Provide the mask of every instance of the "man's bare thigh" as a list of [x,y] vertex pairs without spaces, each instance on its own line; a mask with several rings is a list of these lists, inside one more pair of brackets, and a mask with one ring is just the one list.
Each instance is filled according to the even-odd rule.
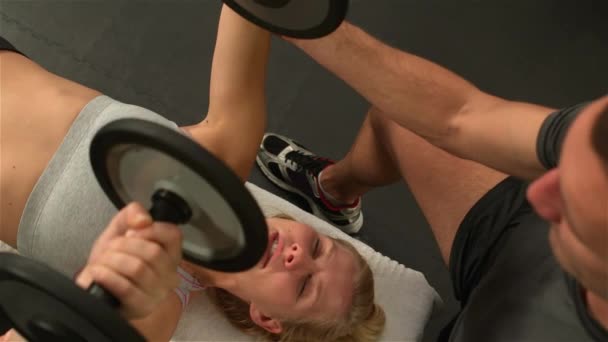
[[444,151],[380,114],[376,114],[373,118],[373,124],[377,137],[381,137],[397,165],[403,178],[407,183],[430,226],[441,251],[443,258],[447,266],[455,235],[462,220],[467,213],[479,199],[498,183],[506,178],[505,174],[471,161],[458,158]]

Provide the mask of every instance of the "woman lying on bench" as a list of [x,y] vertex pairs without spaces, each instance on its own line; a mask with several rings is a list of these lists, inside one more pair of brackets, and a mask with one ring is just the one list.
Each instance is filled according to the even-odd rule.
[[[384,312],[375,304],[373,276],[366,262],[348,243],[319,234],[309,226],[281,217],[268,218],[269,237],[266,256],[251,270],[232,274],[214,272],[184,262],[180,271],[182,286],[167,292],[169,285],[175,285],[175,270],[167,267],[170,253],[141,269],[144,256],[131,256],[129,251],[144,242],[163,247],[154,229],[143,229],[128,235],[115,234],[113,240],[122,241],[111,256],[99,253],[98,245],[110,243],[102,237],[94,241],[117,212],[96,182],[88,160],[88,145],[95,132],[107,122],[126,117],[141,118],[179,130],[175,124],[148,110],[116,101],[94,90],[52,74],[22,55],[6,41],[0,40],[3,115],[1,205],[2,228],[0,239],[17,248],[21,254],[44,262],[70,276],[78,272],[77,283],[85,288],[93,280],[114,290],[125,306],[124,314],[150,340],[170,340],[192,291],[204,288],[230,321],[245,332],[276,341],[328,341],[345,339],[359,341],[376,340],[384,326]],[[224,162],[244,181],[248,178],[265,129],[266,118],[264,86],[270,35],[224,7],[221,15],[212,67],[208,113],[204,120],[181,130]],[[138,288],[149,296],[131,300],[120,291]],[[154,226],[144,219],[144,226]]]

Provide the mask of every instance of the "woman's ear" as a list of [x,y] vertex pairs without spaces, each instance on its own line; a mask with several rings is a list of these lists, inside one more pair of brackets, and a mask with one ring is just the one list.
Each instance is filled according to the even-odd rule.
[[276,319],[274,319],[263,314],[254,304],[250,304],[250,316],[253,322],[267,331],[273,334],[278,334],[282,332],[282,327],[281,322]]

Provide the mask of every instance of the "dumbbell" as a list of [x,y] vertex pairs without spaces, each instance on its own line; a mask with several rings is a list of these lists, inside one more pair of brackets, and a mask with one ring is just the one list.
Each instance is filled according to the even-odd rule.
[[[207,268],[227,272],[241,271],[256,265],[267,247],[267,229],[264,217],[257,203],[238,177],[226,166],[194,141],[173,130],[152,122],[135,119],[122,119],[106,125],[95,135],[90,147],[91,162],[96,178],[108,197],[118,209],[133,201],[137,201],[150,209],[153,220],[175,223],[181,229],[183,237],[182,250],[184,259]],[[120,304],[112,295],[96,284],[92,284],[86,291],[76,286],[72,280],[41,263],[15,254],[0,253],[0,310],[20,334],[31,342],[66,341],[144,341],[143,337],[124,319],[115,310]]]
[[336,29],[345,18],[348,7],[348,0],[223,0],[223,2],[246,19],[276,34],[303,39],[317,38],[327,35]]

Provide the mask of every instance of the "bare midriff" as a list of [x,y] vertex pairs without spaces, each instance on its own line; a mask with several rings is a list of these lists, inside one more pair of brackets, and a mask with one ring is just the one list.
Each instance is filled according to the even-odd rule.
[[52,74],[30,60],[14,52],[0,51],[0,239],[16,248],[18,226],[26,203],[33,188],[48,163],[60,145],[74,120],[85,105],[101,93],[97,91]]

